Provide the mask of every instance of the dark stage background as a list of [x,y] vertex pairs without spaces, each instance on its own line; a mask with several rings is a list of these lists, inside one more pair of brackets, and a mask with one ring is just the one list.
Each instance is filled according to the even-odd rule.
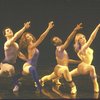
[[[56,64],[55,57],[55,48],[50,41],[51,38],[56,35],[57,36],[61,37],[63,39],[63,43],[66,39],[66,38],[77,24],[81,22],[82,22],[84,27],[80,32],[83,32],[86,36],[88,38],[97,25],[100,23],[100,0],[0,0],[0,60],[4,59],[3,45],[6,40],[5,41],[5,37],[2,34],[2,29],[7,26],[10,26],[13,30],[15,32],[22,28],[24,22],[29,21],[31,21],[31,28],[28,30],[27,31],[31,32],[37,39],[41,34],[47,27],[49,21],[53,20],[55,25],[55,27],[50,31],[48,35],[45,39],[42,44],[39,45],[40,55],[38,63],[38,68],[41,67],[45,67],[46,69],[51,68],[52,70],[55,64]],[[96,38],[92,44],[91,46],[94,50],[94,58],[93,63],[96,67],[98,73],[99,75],[100,67],[99,69],[100,58],[99,54],[100,48],[100,31],[99,31]],[[75,59],[77,59],[77,57],[74,51],[73,46],[73,41],[72,41],[68,49],[69,57]],[[21,67],[23,63],[19,58],[17,63],[19,68]]]

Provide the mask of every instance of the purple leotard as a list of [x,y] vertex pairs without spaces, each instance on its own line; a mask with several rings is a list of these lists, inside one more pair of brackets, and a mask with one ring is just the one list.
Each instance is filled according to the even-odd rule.
[[35,53],[32,58],[28,60],[28,63],[32,65],[32,66],[36,66],[37,65],[37,61],[39,56],[39,51],[36,47],[36,49]]

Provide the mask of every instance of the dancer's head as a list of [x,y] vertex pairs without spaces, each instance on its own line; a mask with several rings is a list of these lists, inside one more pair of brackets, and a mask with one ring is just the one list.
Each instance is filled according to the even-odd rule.
[[62,40],[58,37],[56,36],[52,38],[51,41],[55,46],[58,46],[62,44]]
[[9,38],[13,37],[13,32],[11,28],[9,27],[7,27],[2,30],[4,31],[2,31],[4,36]]
[[81,48],[86,42],[86,38],[85,35],[81,34],[83,33],[78,33],[75,37],[75,42],[74,47],[76,52],[78,52]]
[[32,33],[27,32],[23,33],[23,34],[19,42],[19,44],[20,48],[24,48],[27,47],[30,42],[34,42],[32,43],[36,42],[36,38],[34,37]]

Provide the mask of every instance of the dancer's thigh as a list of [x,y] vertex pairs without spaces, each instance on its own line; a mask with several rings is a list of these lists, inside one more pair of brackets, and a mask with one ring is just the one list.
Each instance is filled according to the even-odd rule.
[[32,66],[28,63],[25,63],[23,66],[23,74],[29,74],[30,73],[29,70],[29,68]]

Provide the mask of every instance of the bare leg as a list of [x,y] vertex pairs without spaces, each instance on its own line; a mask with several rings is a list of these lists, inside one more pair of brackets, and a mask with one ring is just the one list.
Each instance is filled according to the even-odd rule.
[[92,65],[90,65],[83,63],[82,62],[81,66],[78,67],[78,69],[80,72],[80,73],[84,75],[89,73],[91,78],[92,78],[92,80],[94,87],[94,92],[99,92],[99,86],[97,81],[97,77],[95,69],[96,68]]
[[94,87],[94,92],[99,92],[99,85],[97,81],[97,77],[96,73],[95,68],[94,66],[91,66],[90,73],[90,75],[92,79]]
[[43,77],[40,79],[40,84],[41,82],[43,87],[45,85],[43,84],[47,81],[51,81],[50,80],[57,78],[57,77],[54,73],[53,71],[50,75],[47,75]]
[[78,72],[78,68],[76,68],[71,71],[70,72],[71,76],[74,77],[72,76],[76,76],[80,75],[79,70]]
[[68,68],[69,67],[65,67],[60,70],[63,72],[63,75],[66,81],[68,82],[71,89],[71,93],[74,94],[77,92],[76,86],[74,82],[73,83],[71,75]]

